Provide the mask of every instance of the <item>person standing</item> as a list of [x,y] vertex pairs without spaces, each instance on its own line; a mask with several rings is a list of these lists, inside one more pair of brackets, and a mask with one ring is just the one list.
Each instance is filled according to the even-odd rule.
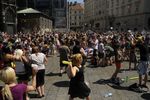
[[[146,85],[148,78],[148,63],[149,59],[148,52],[148,46],[144,40],[144,38],[140,39],[139,39],[137,44],[135,45],[138,47],[140,51],[140,62],[138,66],[139,81],[139,86],[146,87],[148,87]],[[144,79],[142,79],[142,76],[144,76]]]
[[61,45],[59,49],[60,59],[60,72],[59,76],[62,76],[63,72],[63,68],[68,66],[66,66],[66,65],[61,62],[64,61],[68,61],[69,59],[70,53],[70,49],[69,48],[64,41],[61,41]]
[[122,63],[121,65],[123,59],[122,50],[121,52],[121,47],[119,45],[117,49],[116,47],[115,54],[115,63],[116,67],[115,71],[112,76],[111,78],[112,82],[116,83],[117,76],[119,72],[121,67],[122,67]]
[[84,76],[84,69],[82,65],[81,66],[82,62],[82,55],[78,53],[78,54],[73,55],[72,58],[72,63],[69,64],[67,70],[67,74],[70,79],[70,84],[68,94],[70,95],[69,100],[72,100],[77,97],[82,98],[86,98],[86,100],[90,100],[89,96],[91,91],[90,89],[84,81],[85,81]]
[[83,47],[82,48],[83,44],[81,47],[80,41],[79,40],[75,40],[75,46],[73,48],[73,54],[77,54],[80,53],[81,54],[83,59],[84,59],[82,63],[83,67],[84,66],[86,58],[86,53]]
[[49,62],[48,61],[45,54],[40,52],[37,46],[36,46],[34,47],[33,47],[31,56],[30,57],[31,62],[32,64],[31,65],[34,69],[34,66],[37,70],[38,69],[37,75],[36,78],[37,81],[36,82],[37,85],[36,86],[38,92],[38,96],[39,98],[44,97],[45,94],[44,91],[45,93],[44,88],[45,79],[44,81],[45,71],[45,63]]

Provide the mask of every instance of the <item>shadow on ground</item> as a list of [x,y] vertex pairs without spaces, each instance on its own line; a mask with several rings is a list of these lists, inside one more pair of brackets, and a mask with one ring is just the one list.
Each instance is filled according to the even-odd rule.
[[150,100],[150,93],[145,93],[141,95],[142,98],[146,100]]
[[49,72],[51,73],[47,73],[46,76],[59,76],[59,73],[57,73]]
[[28,96],[31,98],[38,98],[38,94],[30,94],[29,92]]
[[[135,89],[131,90],[133,89],[129,89],[130,84],[129,86],[123,86],[123,82],[121,82],[118,84],[119,83],[114,83],[109,79],[101,79],[95,82],[92,83],[95,84],[106,85],[106,84],[112,88],[114,89],[121,90],[125,90],[134,92],[138,93],[142,93],[146,91],[145,90],[141,90]],[[132,84],[131,83],[131,85],[132,85]],[[150,99],[149,98],[149,100],[150,100]]]
[[95,82],[92,83],[94,84],[99,84],[104,85],[110,83],[111,83],[110,79],[101,79]]
[[58,81],[60,82],[56,82],[52,85],[54,85],[58,87],[69,87],[69,81]]

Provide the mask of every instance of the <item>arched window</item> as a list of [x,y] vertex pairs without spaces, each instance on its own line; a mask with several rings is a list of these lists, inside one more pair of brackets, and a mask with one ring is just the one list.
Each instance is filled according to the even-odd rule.
[[14,23],[15,21],[15,14],[11,9],[7,9],[9,10],[6,10],[6,15],[5,13],[6,21],[7,22]]

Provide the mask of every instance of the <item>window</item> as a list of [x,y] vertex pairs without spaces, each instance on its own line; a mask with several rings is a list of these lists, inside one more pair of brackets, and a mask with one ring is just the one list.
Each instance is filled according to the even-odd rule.
[[128,14],[132,13],[131,12],[131,5],[129,5],[127,6],[128,10]]
[[111,15],[114,15],[113,10],[112,8],[111,11]]
[[124,5],[121,9],[121,15],[123,16],[125,11],[125,7]]
[[125,0],[122,0],[122,4],[126,3],[125,2]]
[[112,4],[111,5],[113,9],[114,1],[113,0],[112,0]]
[[117,0],[116,3],[117,6],[119,6],[119,0]]
[[14,23],[15,21],[15,16],[14,12],[10,9],[8,9],[6,13],[6,22],[9,22]]
[[140,5],[140,1],[136,1],[135,4],[135,11],[136,13],[139,12]]
[[80,21],[81,20],[81,16],[79,16]]
[[74,18],[76,21],[76,16]]
[[119,10],[120,9],[116,8],[116,16],[120,15],[119,14]]

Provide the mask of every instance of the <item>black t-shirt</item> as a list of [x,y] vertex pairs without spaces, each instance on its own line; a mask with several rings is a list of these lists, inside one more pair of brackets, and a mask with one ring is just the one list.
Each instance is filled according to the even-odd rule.
[[148,51],[148,45],[144,43],[142,44],[143,43],[138,43],[136,46],[139,48],[140,52],[140,60],[143,61],[148,61],[149,60]]

